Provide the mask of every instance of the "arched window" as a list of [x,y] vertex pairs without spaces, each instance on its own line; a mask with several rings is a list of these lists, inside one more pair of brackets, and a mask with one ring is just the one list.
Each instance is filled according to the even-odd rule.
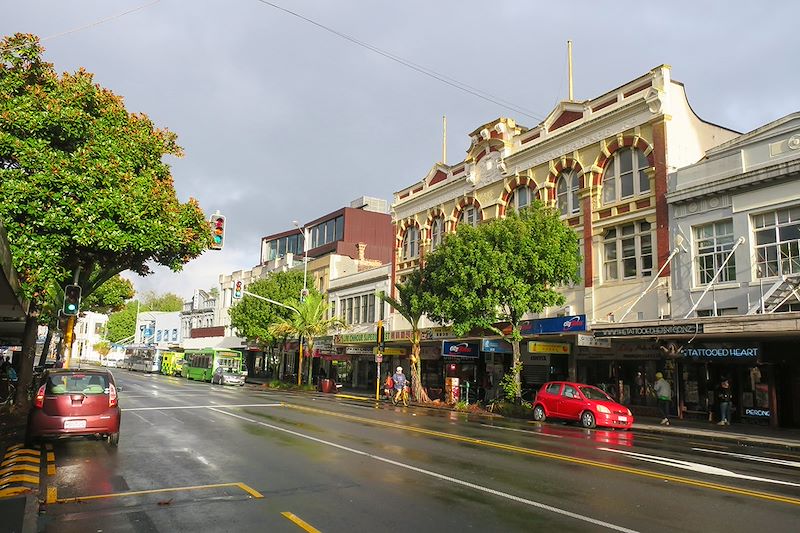
[[561,215],[571,215],[579,212],[579,200],[578,196],[579,186],[579,178],[577,174],[574,170],[570,170],[561,173],[558,179],[556,188],[557,192],[557,205]]
[[435,250],[442,242],[444,233],[444,222],[443,218],[439,216],[433,219],[431,227],[431,250]]
[[532,188],[528,186],[521,186],[512,191],[507,203],[507,209],[513,207],[517,212],[529,206],[536,197]]
[[475,227],[479,220],[479,209],[473,205],[469,205],[464,207],[461,212],[459,216],[458,224],[466,224]]
[[612,203],[650,191],[650,182],[646,170],[650,165],[648,159],[640,149],[626,148],[617,151],[607,163],[603,174],[603,204]]
[[419,252],[418,244],[419,240],[419,231],[416,226],[407,227],[403,241],[403,259],[409,259],[417,257]]

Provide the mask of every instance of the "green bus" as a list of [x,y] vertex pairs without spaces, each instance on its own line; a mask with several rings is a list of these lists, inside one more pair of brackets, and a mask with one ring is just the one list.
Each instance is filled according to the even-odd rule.
[[242,356],[241,352],[235,350],[225,349],[203,348],[205,349],[189,349],[184,352],[184,363],[181,371],[181,375],[191,380],[205,381],[211,382],[214,375],[218,368],[222,367],[227,372],[232,371],[237,374],[245,375],[242,371]]

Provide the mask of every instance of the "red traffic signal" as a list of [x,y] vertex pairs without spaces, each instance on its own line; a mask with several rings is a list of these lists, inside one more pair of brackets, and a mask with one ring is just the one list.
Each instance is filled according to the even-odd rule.
[[221,250],[224,244],[225,228],[225,215],[215,214],[211,216],[210,222],[212,242],[210,248],[216,250]]

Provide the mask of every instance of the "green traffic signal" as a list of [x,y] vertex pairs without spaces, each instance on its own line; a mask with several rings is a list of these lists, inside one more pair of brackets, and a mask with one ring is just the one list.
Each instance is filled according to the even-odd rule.
[[63,314],[69,316],[74,316],[78,314],[80,308],[81,294],[81,287],[78,285],[67,285],[64,290]]

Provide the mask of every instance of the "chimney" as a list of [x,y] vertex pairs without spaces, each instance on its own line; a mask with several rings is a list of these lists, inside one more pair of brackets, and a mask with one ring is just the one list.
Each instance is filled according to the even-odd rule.
[[359,242],[357,245],[357,258],[360,262],[365,260],[365,255],[366,243]]

